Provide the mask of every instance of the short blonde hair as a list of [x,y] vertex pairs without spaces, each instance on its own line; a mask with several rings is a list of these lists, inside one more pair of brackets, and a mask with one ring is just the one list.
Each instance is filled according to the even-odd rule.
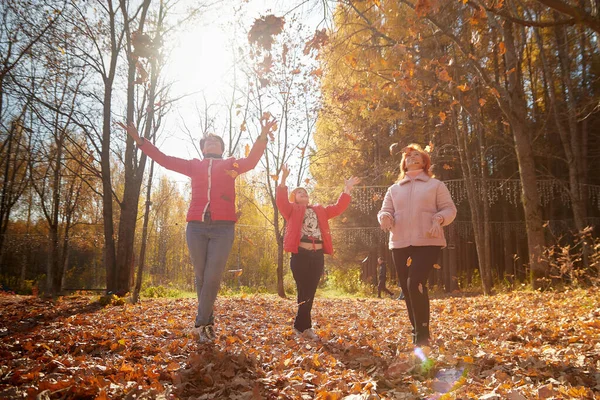
[[429,154],[423,150],[421,146],[415,143],[411,143],[402,149],[402,158],[400,164],[400,173],[397,181],[401,180],[405,177],[407,169],[406,162],[406,158],[409,151],[413,150],[418,152],[422,155],[424,163],[423,171],[429,176],[432,177],[434,176],[431,170],[431,159]]

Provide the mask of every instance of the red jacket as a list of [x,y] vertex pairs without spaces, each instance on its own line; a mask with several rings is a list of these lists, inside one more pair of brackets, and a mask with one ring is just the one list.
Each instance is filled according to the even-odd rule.
[[[287,187],[278,186],[276,190],[276,203],[279,210],[282,215],[287,222],[286,231],[284,237],[284,250],[293,253],[298,253],[298,249],[301,237],[301,231],[305,213],[307,206],[289,202]],[[318,224],[322,235],[323,247],[324,254],[333,254],[333,248],[330,230],[328,220],[341,214],[350,204],[351,198],[350,194],[342,193],[335,204],[327,206],[315,205],[309,206],[314,210],[318,220]]]
[[233,158],[222,159],[206,158],[202,160],[196,159],[189,160],[165,155],[147,140],[145,140],[139,147],[146,155],[165,168],[185,175],[191,178],[192,196],[187,214],[186,221],[203,221],[205,211],[210,210],[212,220],[220,220],[237,221],[235,201],[235,179],[237,175],[249,171],[255,167],[263,154],[267,144],[267,140],[257,140],[246,158],[237,159]]

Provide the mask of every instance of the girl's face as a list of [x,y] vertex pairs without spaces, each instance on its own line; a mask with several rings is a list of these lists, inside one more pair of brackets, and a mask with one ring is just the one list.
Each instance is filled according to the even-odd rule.
[[204,142],[204,146],[202,149],[203,154],[215,154],[219,155],[223,153],[224,149],[222,147],[220,140],[214,137],[207,137]]
[[424,162],[422,154],[418,151],[412,149],[407,152],[405,160],[407,170],[414,170],[423,169],[424,167]]
[[308,205],[309,203],[309,197],[307,192],[303,189],[300,189],[295,192],[295,203],[303,205]]

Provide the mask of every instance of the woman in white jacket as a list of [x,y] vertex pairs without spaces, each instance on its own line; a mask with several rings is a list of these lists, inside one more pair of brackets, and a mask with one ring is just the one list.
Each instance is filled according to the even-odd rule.
[[441,248],[447,246],[442,227],[448,225],[454,220],[457,211],[447,188],[442,182],[434,178],[430,170],[431,162],[429,155],[418,144],[410,144],[402,150],[403,154],[400,166],[401,171],[397,182],[388,188],[378,218],[381,228],[386,231],[390,231],[389,247],[392,251],[392,256],[405,299],[410,321],[413,328],[413,343],[419,346],[428,345],[430,336],[429,327],[430,312],[429,299],[426,284],[428,276],[439,257]]

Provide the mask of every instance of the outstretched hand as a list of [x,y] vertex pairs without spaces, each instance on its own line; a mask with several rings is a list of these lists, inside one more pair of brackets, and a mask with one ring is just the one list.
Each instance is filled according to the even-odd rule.
[[346,180],[345,181],[345,187],[344,191],[347,193],[351,193],[350,192],[356,184],[360,183],[360,178],[354,176]]
[[285,182],[290,173],[289,166],[288,168],[287,164],[283,164],[281,169],[282,173],[282,175],[280,183],[283,186],[285,186]]
[[261,128],[261,133],[258,137],[262,139],[266,139],[268,135],[273,142],[275,139],[273,132],[277,129],[277,120],[268,112],[264,112],[260,120]]
[[139,133],[136,127],[130,121],[129,125],[126,125],[121,122],[117,122],[117,125],[124,129],[129,136],[139,145],[142,143]]

